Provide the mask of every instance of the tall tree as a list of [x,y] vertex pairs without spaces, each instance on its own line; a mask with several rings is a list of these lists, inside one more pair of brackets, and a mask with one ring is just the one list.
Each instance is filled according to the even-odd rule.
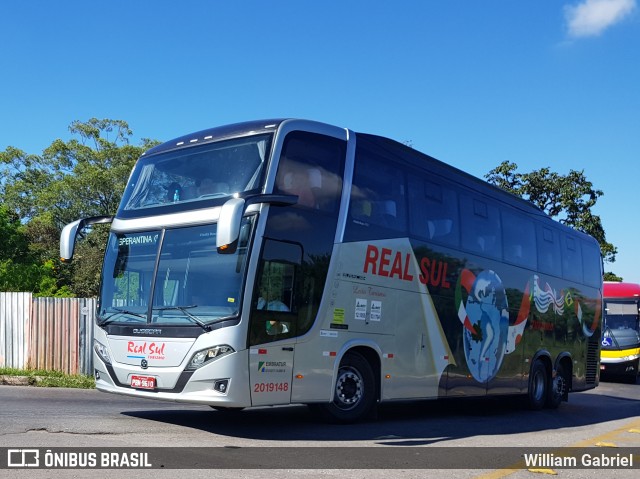
[[0,259],[22,260],[28,255],[28,240],[22,229],[22,226],[19,217],[14,213],[10,212],[8,208],[4,205],[0,205]]
[[[24,231],[29,242],[29,248],[40,265],[50,261],[58,283],[58,287],[68,284],[75,292],[85,294],[96,293],[97,280],[88,281],[87,277],[99,275],[94,261],[100,252],[84,251],[93,261],[76,261],[71,269],[58,262],[58,236],[63,225],[76,219],[89,216],[115,214],[130,172],[137,159],[145,151],[159,142],[143,138],[140,146],[130,145],[130,138],[133,134],[126,121],[93,118],[85,122],[74,121],[69,128],[73,136],[67,141],[57,139],[39,155],[29,154],[12,146],[0,153],[0,198],[8,210],[15,213],[24,226]],[[104,247],[96,242],[86,246],[92,249]],[[79,288],[74,288],[75,277],[81,278]],[[93,289],[86,284],[94,285]]]
[[125,121],[93,118],[86,122],[75,121],[70,125],[69,131],[78,137],[67,141],[57,139],[39,155],[29,155],[18,149],[11,147],[0,153],[2,184],[0,191],[7,206],[16,212],[23,221],[48,215],[58,226],[85,216],[114,214],[116,210],[128,176],[136,160],[144,151],[158,142],[143,138],[141,147],[128,144],[132,132]]
[[58,291],[53,262],[46,260],[42,261],[30,251],[28,236],[24,227],[17,216],[2,205],[0,209],[0,253],[0,291],[31,291],[37,293],[45,291],[52,295],[57,293],[66,294],[67,290]]
[[489,182],[507,191],[530,201],[552,217],[569,226],[593,236],[599,243],[604,261],[611,263],[615,262],[617,247],[607,241],[601,218],[592,211],[599,197],[603,195],[602,191],[594,188],[592,183],[586,177],[583,171],[571,170],[566,176],[553,172],[547,167],[527,173],[521,173],[517,171],[517,164],[505,161],[484,176]]

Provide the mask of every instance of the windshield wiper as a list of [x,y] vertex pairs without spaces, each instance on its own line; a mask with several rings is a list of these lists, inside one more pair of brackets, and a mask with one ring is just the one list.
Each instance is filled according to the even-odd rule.
[[616,337],[612,330],[609,326],[605,326],[605,328],[602,334],[603,339],[604,338],[606,333],[609,332],[609,338],[612,339],[615,344],[615,346],[617,349],[621,349]]
[[190,305],[186,306],[170,306],[154,307],[153,310],[156,311],[179,310],[183,313],[190,319],[201,327],[206,331],[211,331],[211,327],[187,310],[188,309],[194,308],[198,305]]
[[115,311],[98,323],[99,327],[115,321],[112,318],[117,315],[123,314],[127,314],[138,317],[146,321],[147,317],[146,315],[125,309],[117,308],[111,308],[115,310]]

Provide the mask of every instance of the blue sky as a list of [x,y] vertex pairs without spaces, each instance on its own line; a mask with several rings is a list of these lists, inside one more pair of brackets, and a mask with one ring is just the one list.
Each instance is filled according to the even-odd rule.
[[164,140],[213,126],[252,119],[280,117],[308,118],[410,142],[413,147],[480,177],[505,160],[515,162],[523,173],[546,166],[562,174],[579,169],[604,193],[594,211],[602,217],[608,240],[618,247],[617,261],[604,267],[629,281],[640,282],[640,223],[633,214],[640,175],[640,14],[637,0],[422,0],[389,2],[358,0],[207,1],[191,0],[86,1],[8,0],[0,2],[0,51],[3,67],[0,73],[0,152],[10,145],[37,155],[56,138],[69,139],[69,123],[94,117],[126,120],[134,132],[134,143],[144,137]]

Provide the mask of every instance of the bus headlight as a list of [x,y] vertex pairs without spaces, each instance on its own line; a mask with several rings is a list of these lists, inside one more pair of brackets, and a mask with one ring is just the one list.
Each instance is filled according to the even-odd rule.
[[98,341],[94,339],[94,349],[100,358],[107,364],[111,364],[111,361],[109,353],[107,347]]
[[214,347],[205,349],[197,352],[193,355],[186,368],[186,370],[195,370],[199,368],[213,360],[217,359],[225,355],[235,352],[234,349],[227,345],[219,345]]

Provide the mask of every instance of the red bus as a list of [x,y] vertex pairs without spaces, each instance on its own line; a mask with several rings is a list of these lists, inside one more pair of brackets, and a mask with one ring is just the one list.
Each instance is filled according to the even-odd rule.
[[635,382],[640,368],[640,323],[639,319],[640,301],[640,284],[617,282],[604,282],[603,289],[604,311],[603,320],[601,354],[601,372],[605,374],[626,376],[630,381]]

